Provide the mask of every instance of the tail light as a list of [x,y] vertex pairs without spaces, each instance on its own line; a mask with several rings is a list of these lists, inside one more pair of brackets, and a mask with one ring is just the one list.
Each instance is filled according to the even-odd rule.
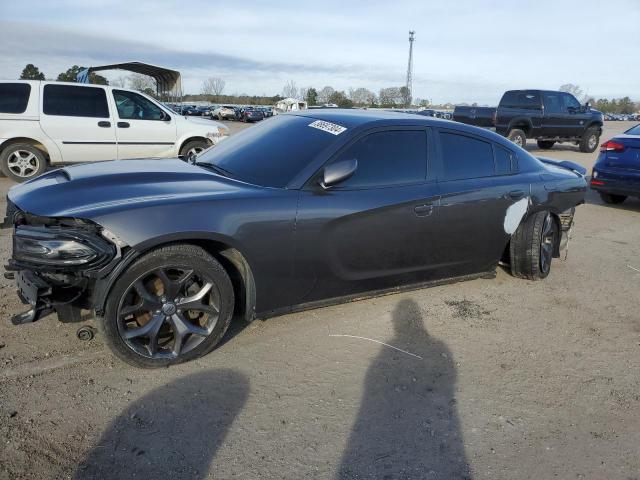
[[625,145],[622,144],[618,142],[611,140],[609,140],[601,145],[600,151],[603,152],[611,151],[618,152],[623,152],[625,149]]

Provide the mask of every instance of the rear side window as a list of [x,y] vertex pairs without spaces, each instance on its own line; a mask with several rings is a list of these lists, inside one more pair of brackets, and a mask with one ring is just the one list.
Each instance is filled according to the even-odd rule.
[[538,92],[530,91],[519,91],[506,91],[500,102],[500,107],[509,108],[528,109],[539,110],[541,107],[540,96]]
[[0,113],[6,113],[17,114],[24,113],[26,110],[30,94],[31,86],[25,83],[0,83]]
[[504,175],[509,174],[516,169],[515,168],[513,159],[513,155],[508,150],[498,146],[494,144],[495,171],[496,175]]
[[417,183],[425,180],[427,171],[427,141],[426,132],[422,130],[389,130],[370,134],[357,141],[340,154],[334,162],[353,159],[358,160],[358,168],[353,176],[336,187],[342,189],[353,189],[370,188]]
[[105,90],[101,88],[64,85],[56,85],[50,84],[44,86],[43,112],[48,115],[82,117],[109,118],[109,113]]
[[440,136],[443,164],[443,172],[445,180],[451,180],[475,178],[491,176],[494,174],[494,155],[491,143],[465,136],[456,134],[441,132]]

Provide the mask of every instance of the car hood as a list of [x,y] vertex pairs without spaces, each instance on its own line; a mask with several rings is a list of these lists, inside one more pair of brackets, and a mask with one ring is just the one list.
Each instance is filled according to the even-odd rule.
[[67,167],[52,171],[25,183],[11,188],[8,195],[9,200],[23,211],[34,215],[52,217],[72,217],[93,220],[99,223],[99,218],[121,210],[188,201],[194,201],[233,196],[260,188],[232,180],[178,159],[143,159],[139,160],[121,160],[91,163]]
[[193,124],[209,126],[209,127],[214,126],[226,131],[228,128],[223,124],[213,120],[206,118],[199,117],[195,117],[191,116],[192,117],[185,117],[187,121]]

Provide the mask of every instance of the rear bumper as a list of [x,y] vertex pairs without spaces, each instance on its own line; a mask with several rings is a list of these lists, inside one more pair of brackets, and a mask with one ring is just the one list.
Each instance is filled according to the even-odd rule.
[[604,185],[601,185],[590,183],[590,188],[595,191],[617,195],[629,196],[636,197],[640,197],[640,186],[627,184],[617,182],[615,183],[608,183]]
[[614,172],[600,169],[596,166],[593,171],[598,173],[595,178],[592,177],[590,181],[590,187],[592,190],[619,195],[632,196],[640,197],[640,171],[634,172],[622,172],[618,171]]

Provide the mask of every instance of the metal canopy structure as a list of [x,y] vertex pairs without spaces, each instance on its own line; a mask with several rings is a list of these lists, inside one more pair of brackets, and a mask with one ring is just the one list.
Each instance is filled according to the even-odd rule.
[[179,71],[140,62],[127,62],[115,64],[90,67],[80,72],[77,76],[77,82],[82,83],[89,83],[90,73],[98,71],[111,70],[119,69],[141,74],[151,77],[155,80],[156,86],[156,92],[159,98],[164,101],[180,101],[183,95],[182,86],[181,75]]

